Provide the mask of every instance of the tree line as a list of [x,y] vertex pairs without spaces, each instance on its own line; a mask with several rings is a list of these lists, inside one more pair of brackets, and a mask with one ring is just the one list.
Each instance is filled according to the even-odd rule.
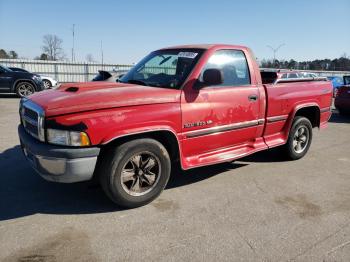
[[332,71],[350,71],[350,58],[344,53],[340,58],[332,59],[318,59],[310,61],[296,61],[292,59],[288,61],[286,60],[269,60],[263,59],[259,65],[263,68],[276,68],[285,69],[308,70]]
[[[297,61],[293,59],[289,60],[273,60],[263,59],[260,63],[261,68],[276,68],[285,69],[308,70],[337,71],[350,71],[350,58],[344,53],[340,58],[332,59],[318,59],[311,61]],[[43,36],[42,53],[33,59],[40,60],[59,61],[63,61],[67,60],[66,54],[65,54],[62,46],[63,40],[57,36],[52,34],[48,34]],[[18,54],[15,51],[11,50],[8,53],[5,49],[0,49],[0,58],[15,59],[19,58]],[[86,61],[91,62],[96,62],[91,54],[86,54]]]

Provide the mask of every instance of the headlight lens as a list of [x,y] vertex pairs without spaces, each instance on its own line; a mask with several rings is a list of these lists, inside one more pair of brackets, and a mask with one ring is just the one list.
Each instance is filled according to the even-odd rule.
[[34,74],[33,79],[37,81],[41,80],[41,77],[36,75],[35,76]]
[[52,129],[47,129],[47,139],[49,143],[53,144],[71,146],[88,146],[90,145],[90,141],[88,135],[84,132],[71,131]]

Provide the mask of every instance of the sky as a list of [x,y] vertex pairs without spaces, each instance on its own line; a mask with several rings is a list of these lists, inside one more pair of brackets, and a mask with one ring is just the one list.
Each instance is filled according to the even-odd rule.
[[119,0],[91,0],[87,1],[69,0],[52,1],[46,0],[0,0],[0,49],[15,50],[21,57],[31,59],[42,53],[43,38],[44,34],[55,34],[63,40],[63,46],[67,59],[71,59],[72,37],[72,25],[75,24],[75,55],[77,61],[84,61],[89,53],[97,62],[101,62],[101,40],[105,63],[124,64],[134,63],[153,50],[164,47],[183,44],[214,43],[236,44],[250,46],[259,60],[273,58],[273,53],[266,45],[274,47],[284,44],[277,52],[277,59],[308,60],[339,57],[345,53],[350,56],[350,0],[296,0],[292,1],[260,0],[206,0]]

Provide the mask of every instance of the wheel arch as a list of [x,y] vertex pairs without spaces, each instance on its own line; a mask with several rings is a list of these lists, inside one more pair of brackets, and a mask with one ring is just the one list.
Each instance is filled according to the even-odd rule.
[[313,128],[321,126],[320,125],[320,118],[321,114],[320,109],[317,105],[312,105],[310,106],[302,107],[297,110],[294,115],[293,119],[297,116],[301,116],[305,117],[309,119],[311,123]]
[[37,87],[34,81],[30,79],[16,79],[13,84],[12,87],[11,92],[15,92],[14,93],[16,92],[16,85],[17,87],[18,83],[23,82],[28,82],[32,84],[33,84],[34,87],[36,91],[38,91],[37,88]]
[[46,81],[50,83],[51,85],[52,87],[53,85],[53,83],[51,79],[44,77],[42,77],[42,81]]
[[307,104],[303,104],[295,107],[291,114],[290,115],[288,123],[289,124],[285,127],[287,128],[285,134],[286,134],[285,139],[288,139],[289,133],[292,126],[294,120],[296,116],[301,116],[305,117],[309,119],[311,123],[313,128],[316,127],[320,127],[320,115],[321,117],[320,109],[317,103],[311,103]]
[[171,130],[167,129],[160,129],[158,130],[154,130],[137,132],[124,135],[120,135],[113,138],[106,142],[102,146],[102,154],[110,149],[115,147],[126,142],[136,139],[145,138],[150,138],[155,140],[161,143],[167,150],[169,154],[172,163],[179,163],[181,167],[182,167],[180,142],[175,132]]

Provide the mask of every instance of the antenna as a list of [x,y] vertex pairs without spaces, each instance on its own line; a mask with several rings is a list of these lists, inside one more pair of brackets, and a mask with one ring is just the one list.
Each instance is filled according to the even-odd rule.
[[103,52],[103,48],[102,39],[100,43],[101,58],[102,70],[103,68],[104,61]]
[[75,49],[74,51],[75,47],[75,24],[73,24],[72,31],[72,41],[73,39],[72,46],[72,57],[71,59],[73,63],[75,60]]

